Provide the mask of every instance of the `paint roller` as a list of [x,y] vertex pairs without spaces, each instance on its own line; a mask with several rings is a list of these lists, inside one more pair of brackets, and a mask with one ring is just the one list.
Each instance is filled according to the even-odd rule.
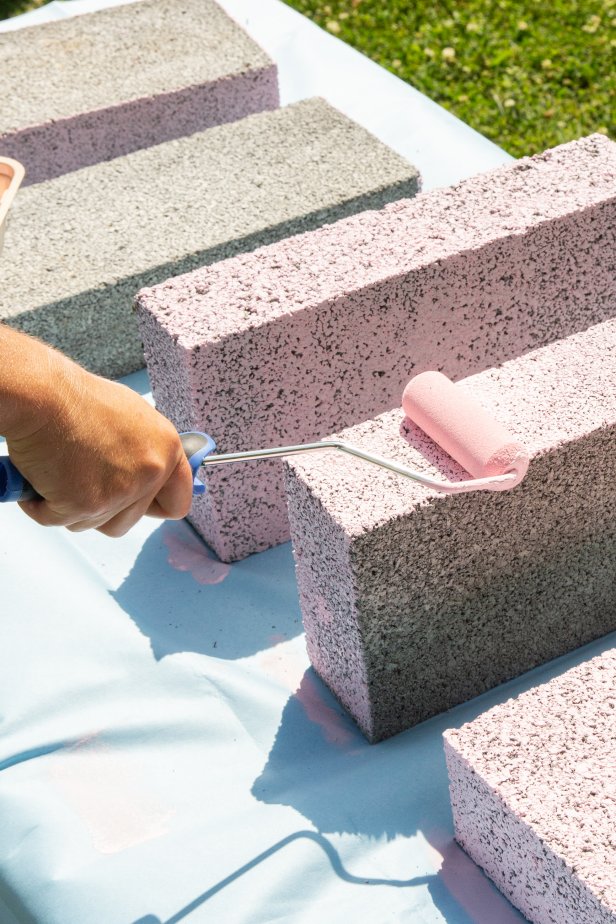
[[[340,440],[323,440],[311,443],[212,455],[216,448],[215,441],[207,434],[195,432],[180,434],[182,443],[193,472],[193,495],[205,494],[205,486],[198,477],[199,468],[274,458],[286,458],[297,455],[332,450],[340,451],[444,493],[457,494],[481,490],[503,491],[515,487],[525,476],[529,463],[528,451],[516,440],[478,403],[441,373],[430,371],[415,376],[404,389],[402,404],[405,414],[467,471],[474,477],[469,480],[454,482],[435,478]],[[34,499],[38,496],[7,457],[0,457],[0,502]]]

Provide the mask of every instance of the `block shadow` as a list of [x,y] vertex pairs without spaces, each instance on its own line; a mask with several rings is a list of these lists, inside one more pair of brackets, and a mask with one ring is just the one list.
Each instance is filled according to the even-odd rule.
[[129,575],[112,596],[149,640],[154,656],[157,660],[174,653],[192,652],[228,659],[242,658],[300,634],[302,627],[290,542],[229,566],[220,562],[186,521],[163,523],[145,542]]
[[282,839],[212,886],[164,921],[153,915],[147,915],[136,920],[132,924],[179,924],[195,911],[224,889],[284,849],[301,840],[307,840],[319,847],[327,859],[334,874],[346,883],[362,887],[387,886],[391,888],[412,888],[426,886],[435,905],[449,924],[520,924],[526,920],[496,889],[481,871],[451,839],[444,848],[443,863],[438,873],[417,876],[407,879],[389,879],[381,877],[355,876],[346,869],[337,850],[325,836],[312,830],[300,830]]
[[348,715],[311,668],[304,675],[299,687],[287,702],[266,765],[252,787],[253,796],[264,803],[286,805],[298,810],[322,835],[347,833],[370,838],[413,837],[420,834],[441,859],[440,868],[433,876],[389,884],[404,888],[425,883],[435,904],[449,924],[516,924],[525,920],[498,891],[454,841],[442,733],[447,728],[458,727],[494,706],[558,675],[616,645],[616,633],[612,633],[564,656],[560,657],[421,724],[376,745],[369,745]]
[[376,745],[370,745],[347,713],[311,668],[306,671],[298,689],[287,701],[267,762],[252,788],[253,796],[264,803],[287,805],[297,810],[322,833],[355,834],[376,838],[414,835],[421,830],[427,838],[432,829],[453,833],[448,794],[448,781],[441,734],[447,729],[461,726],[493,706],[551,679],[616,645],[616,632],[610,634],[524,674]]

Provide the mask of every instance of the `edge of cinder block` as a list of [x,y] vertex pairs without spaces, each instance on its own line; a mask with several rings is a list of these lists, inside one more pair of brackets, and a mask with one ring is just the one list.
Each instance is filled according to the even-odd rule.
[[[353,600],[353,576],[347,559],[348,545],[344,533],[322,505],[317,503],[316,509],[308,487],[290,474],[289,468],[285,465],[284,477],[287,497],[299,509],[311,509],[311,516],[315,527],[314,532],[294,530],[291,520],[291,538],[293,545],[294,564],[307,647],[311,663],[321,678],[344,708],[349,711],[369,741],[375,740],[365,664],[361,656],[353,661],[347,659],[342,653],[351,650],[362,652],[360,621]],[[345,608],[353,614],[351,619],[341,620],[326,599],[324,584],[318,585],[310,579],[313,569],[305,567],[305,559],[318,556],[322,538],[327,532],[337,535],[338,539],[333,548],[339,552],[334,563],[340,579],[334,592],[345,598]],[[337,642],[326,649],[318,643],[321,623],[325,623]],[[327,574],[322,578],[327,584]],[[354,645],[348,644],[354,639]]]
[[[587,754],[603,753],[610,740],[610,705],[599,701],[594,709],[593,686],[584,704],[587,676],[603,669],[616,659],[615,651],[607,651],[490,709],[458,728],[447,729],[443,736],[456,840],[515,906],[535,924],[611,924],[616,918],[616,890],[610,879],[610,857],[616,853],[616,843],[589,843],[587,837],[596,837],[591,808],[588,831],[579,831],[575,817],[591,790],[595,810],[610,811],[603,798],[609,794],[609,776],[587,782],[583,757],[580,764],[579,741],[584,741]],[[553,791],[558,819],[540,797],[548,786]],[[560,738],[569,735],[578,751],[577,758],[570,755]],[[586,723],[593,720],[605,723],[599,733]],[[541,779],[538,785],[533,770],[538,762]],[[613,792],[611,812],[614,816],[616,796]],[[601,763],[609,767],[609,752]],[[609,829],[609,815],[601,830]],[[556,739],[549,735],[555,729]]]
[[[5,258],[0,266],[0,316],[13,326],[44,338],[99,373],[118,377],[144,365],[136,315],[130,312],[136,290],[156,282],[164,286],[174,275],[246,251],[369,204],[379,205],[406,190],[409,195],[417,184],[416,170],[391,150],[381,162],[384,170],[371,169],[364,178],[341,180],[338,198],[334,193],[338,164],[361,164],[359,152],[353,159],[339,147],[328,153],[328,138],[349,138],[368,134],[324,101],[311,98],[281,109],[253,114],[244,119],[158,145],[25,189],[17,199],[12,225],[7,232]],[[175,176],[174,195],[160,194],[159,177]],[[332,182],[321,191],[318,165],[321,161],[329,166]],[[279,192],[281,177],[294,186],[286,198]],[[307,152],[294,142],[301,136],[313,141]],[[260,178],[277,155],[282,165]],[[28,264],[29,276],[18,269]]]
[[[248,70],[231,71],[226,75],[135,96],[91,108],[86,107],[70,115],[55,114],[36,123],[28,123],[0,132],[0,153],[18,160],[26,166],[25,185],[42,182],[85,167],[202,130],[235,121],[254,113],[276,109],[280,105],[277,65],[231,16],[215,3],[218,16],[231,23],[244,42],[254,49],[254,61],[247,64]],[[87,28],[94,17],[126,15],[126,8],[132,3],[39,25],[35,24],[19,31],[42,35],[44,30]],[[11,32],[8,41],[15,37]]]
[[[259,249],[249,257],[233,258],[177,278],[184,280],[193,297],[190,332],[181,334],[186,346],[196,345],[206,336],[226,337],[274,322],[280,317],[363,291],[431,264],[457,258],[508,236],[519,236],[578,211],[600,207],[613,198],[616,175],[616,144],[601,134],[593,134],[461,181],[450,187],[421,192],[412,198],[395,201],[376,211],[366,211]],[[463,205],[470,194],[483,191],[486,184],[494,188],[492,208],[486,203],[478,219]],[[583,179],[575,193],[559,188],[558,171],[572,159],[580,162],[571,168]],[[524,173],[535,170],[537,187],[542,186],[546,174],[551,177],[549,196],[537,204],[531,190],[524,189]],[[388,235],[404,234],[408,247],[403,256],[385,251]],[[274,307],[255,284],[262,278],[277,289],[277,298]],[[225,291],[225,313],[207,312],[218,288]],[[591,185],[585,177],[596,160],[600,173]],[[157,303],[157,286],[143,291],[143,298]],[[512,216],[512,201],[522,187],[524,199]],[[336,254],[336,275],[327,272],[329,257]],[[255,288],[250,310],[246,312],[246,292]],[[380,234],[375,260],[374,231]],[[174,318],[170,316],[169,326],[172,333]]]

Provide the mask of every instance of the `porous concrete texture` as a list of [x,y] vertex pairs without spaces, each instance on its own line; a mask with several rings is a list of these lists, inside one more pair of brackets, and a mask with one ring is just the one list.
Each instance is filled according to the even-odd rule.
[[212,0],[141,0],[121,6],[0,34],[0,82],[3,96],[0,111],[0,154],[20,160],[26,167],[26,183],[39,182],[91,164],[279,106],[277,67],[259,46]]
[[534,924],[614,924],[616,920],[616,764],[614,756],[616,737],[616,649],[612,649],[485,713],[472,722],[444,734],[456,839],[517,908]]
[[[396,406],[410,373],[436,367],[455,379],[616,315],[616,145],[599,134],[460,183],[345,220],[179,278],[140,294],[138,301],[147,360],[157,404],[179,427],[211,431],[222,452],[312,440]],[[286,540],[289,534],[280,461],[220,467],[207,473],[208,495],[194,501],[190,522],[227,562]]]
[[131,302],[138,289],[191,269],[369,207],[379,207],[397,197],[414,194],[418,181],[415,168],[322,100],[314,99],[165,143],[22,190],[15,203],[0,267],[0,318],[63,349],[92,370],[114,377],[143,366],[143,353]]
[[[529,449],[530,467],[524,481],[513,490],[448,496],[339,453],[297,458],[287,464],[289,512],[308,650],[312,664],[371,741],[381,740],[616,628],[616,388],[616,320],[612,320],[456,383]],[[397,409],[341,432],[342,439],[437,477],[463,481],[469,475]]]

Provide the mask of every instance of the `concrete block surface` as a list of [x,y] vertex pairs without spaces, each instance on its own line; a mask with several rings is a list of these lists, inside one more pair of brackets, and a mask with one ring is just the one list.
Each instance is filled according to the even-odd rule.
[[616,649],[612,649],[488,711],[470,723],[444,734],[456,839],[517,908],[534,924],[613,924],[616,920],[616,764],[613,757],[616,738]]
[[78,168],[243,117],[251,113],[276,108],[279,99],[276,66],[260,47],[212,0],[142,0],[125,5],[0,34],[0,80],[3,96],[0,112],[0,155],[12,157],[26,165],[26,183],[40,182]]
[[0,319],[56,345],[96,372],[117,377],[144,365],[143,353],[132,306],[133,295],[141,288],[186,271],[371,206],[379,206],[401,195],[411,195],[417,187],[417,170],[322,100],[314,99],[271,112],[261,113],[75,172],[24,190],[16,198],[0,267]]
[[[222,452],[308,441],[395,407],[411,373],[434,367],[456,379],[616,315],[616,145],[598,134],[458,184],[387,206],[201,270],[141,293],[138,300],[148,365],[158,406],[180,427],[210,431]],[[277,461],[222,467],[207,473],[208,495],[194,502],[191,522],[224,560],[232,560],[286,540],[289,535],[281,463]]]
[[[513,490],[448,496],[337,452],[293,459],[288,464],[289,512],[307,645],[312,664],[371,741],[384,739],[616,628],[616,388],[616,319],[456,383],[530,450],[531,463],[525,480]],[[342,439],[431,475],[457,481],[470,476],[399,411],[395,410],[341,432]]]

